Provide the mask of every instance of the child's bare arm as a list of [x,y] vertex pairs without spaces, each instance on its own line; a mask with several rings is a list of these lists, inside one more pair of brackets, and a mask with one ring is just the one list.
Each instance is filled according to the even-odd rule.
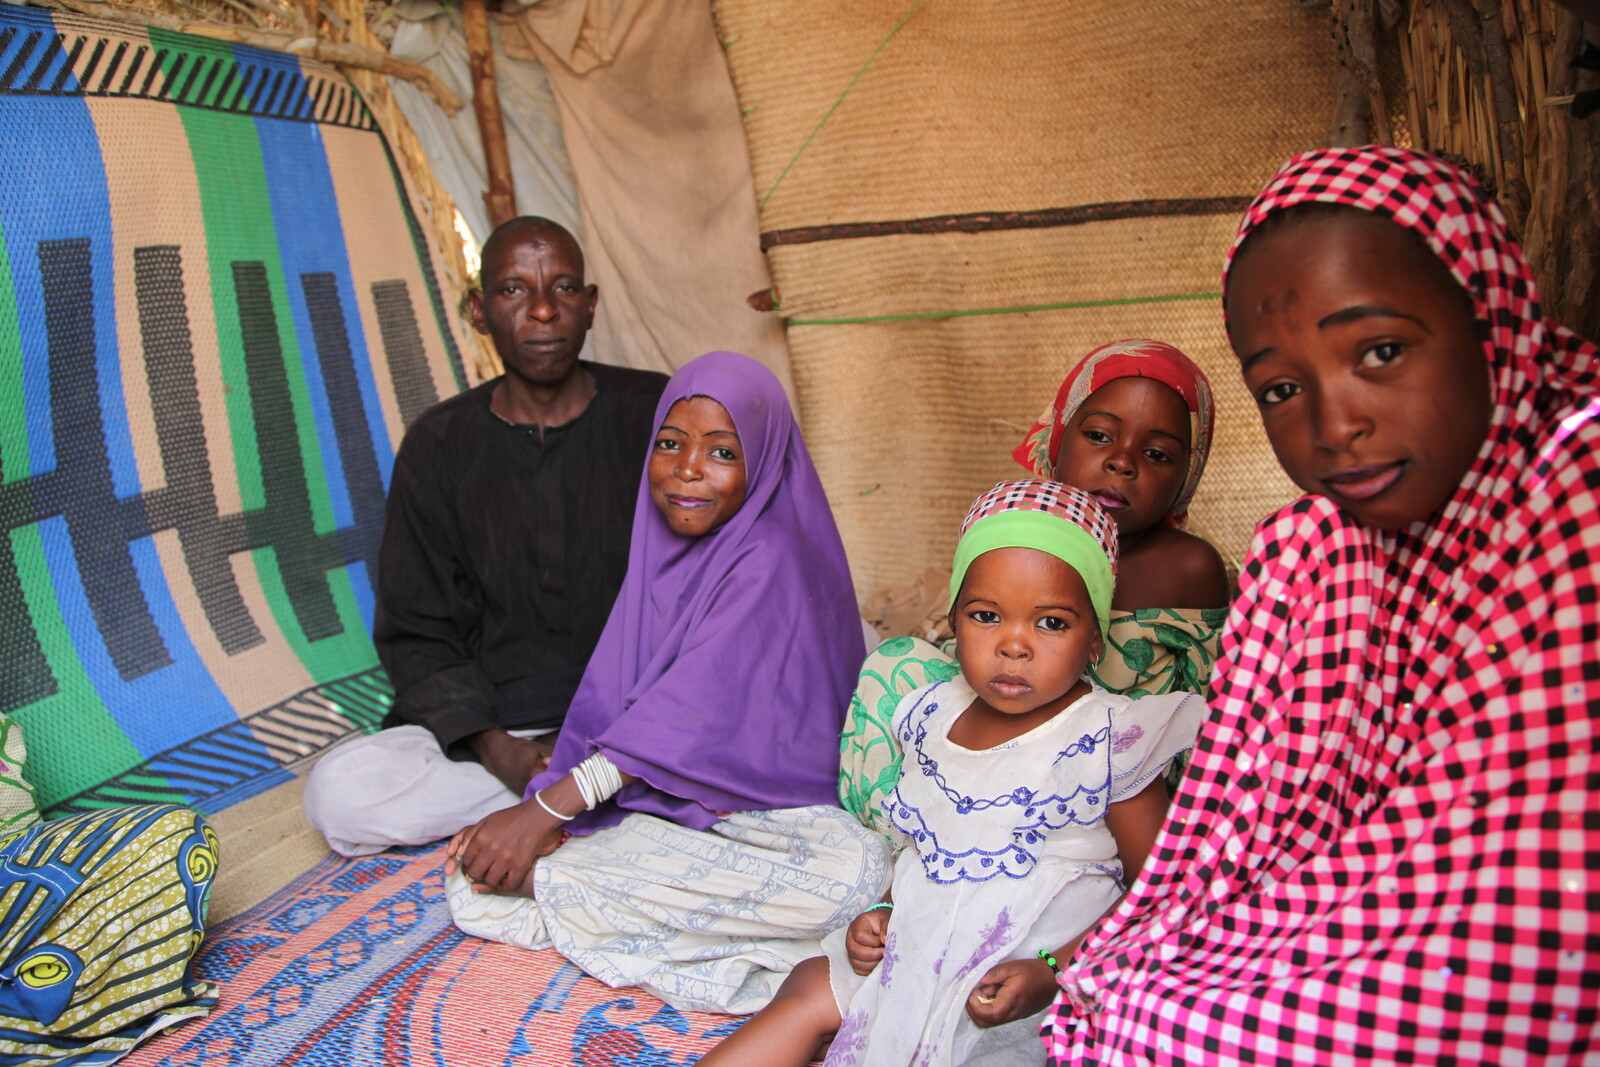
[[1124,884],[1131,886],[1141,872],[1165,819],[1169,800],[1164,780],[1158,775],[1144,790],[1134,796],[1113,804],[1107,810],[1106,823],[1117,843],[1118,855],[1124,870]]
[[[891,908],[875,907],[860,914],[851,923],[847,931],[846,944],[846,954],[854,972],[863,976],[870,974],[883,959]],[[887,892],[880,903],[893,903]]]
[[[1024,1018],[1046,1008],[1057,991],[1056,974],[1042,958],[1004,961],[988,971],[969,995],[966,1008],[969,1018],[980,1027],[990,1027]],[[1106,815],[1107,826],[1114,835],[1124,870],[1124,883],[1131,886],[1147,859],[1165,816],[1168,800],[1164,782],[1159,776],[1136,796],[1111,804]],[[1053,958],[1064,968],[1079,945],[1107,914],[1113,912],[1121,901],[1121,895],[1084,932],[1056,950]]]

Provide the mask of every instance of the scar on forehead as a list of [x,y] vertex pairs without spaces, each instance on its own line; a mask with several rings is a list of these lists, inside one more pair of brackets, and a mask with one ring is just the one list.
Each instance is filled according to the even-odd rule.
[[1258,302],[1254,309],[1257,314],[1266,315],[1289,310],[1298,304],[1299,298],[1297,290],[1291,290],[1281,296],[1273,295],[1268,295]]

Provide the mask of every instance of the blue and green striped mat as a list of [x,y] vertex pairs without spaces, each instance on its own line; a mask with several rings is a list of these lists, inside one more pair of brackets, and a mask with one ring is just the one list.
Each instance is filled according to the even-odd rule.
[[287,767],[381,718],[392,695],[370,643],[373,571],[392,459],[405,425],[428,405],[465,384],[431,259],[390,152],[359,95],[337,72],[309,61],[215,41],[0,5],[0,521],[0,710],[24,725],[30,774],[48,815],[134,801],[177,800],[213,811],[289,777]]

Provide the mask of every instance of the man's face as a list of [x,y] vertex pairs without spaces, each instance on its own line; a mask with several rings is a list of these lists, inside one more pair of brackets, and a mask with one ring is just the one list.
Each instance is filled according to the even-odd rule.
[[469,295],[469,309],[474,327],[491,338],[508,373],[530,384],[554,384],[563,380],[575,367],[597,304],[597,287],[584,284],[582,254],[573,238],[563,232],[533,227],[505,235],[485,249],[481,272],[482,290]]

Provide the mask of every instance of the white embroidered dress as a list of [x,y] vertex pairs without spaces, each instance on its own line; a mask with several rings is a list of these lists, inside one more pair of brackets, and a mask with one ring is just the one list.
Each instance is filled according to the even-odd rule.
[[1037,728],[989,751],[971,751],[948,741],[950,727],[976,696],[959,676],[909,693],[896,710],[892,731],[905,754],[900,782],[883,803],[890,821],[909,840],[895,867],[885,958],[871,975],[857,977],[847,961],[842,930],[823,941],[843,1022],[826,1061],[829,1067],[896,1067],[984,1062],[1043,1063],[1037,1016],[983,1032],[965,1016],[966,999],[986,971],[1002,961],[1035,957],[1040,948],[1055,949],[1094,923],[1122,890],[1116,843],[1105,823],[1107,805],[1137,795],[1179,753],[1190,748],[1206,713],[1202,698],[1183,692],[1133,699],[1095,689]]

